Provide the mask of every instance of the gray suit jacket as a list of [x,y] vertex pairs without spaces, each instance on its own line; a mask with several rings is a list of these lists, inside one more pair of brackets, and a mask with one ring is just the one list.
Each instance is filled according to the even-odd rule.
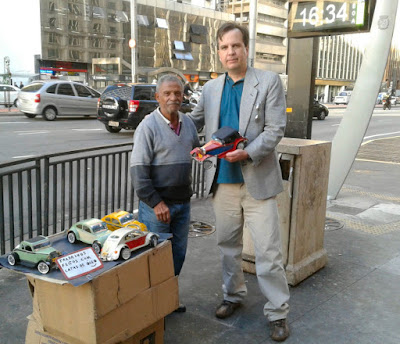
[[[283,136],[286,124],[286,106],[285,97],[281,81],[277,74],[248,67],[246,73],[240,107],[239,124],[239,132],[249,140],[245,149],[252,160],[241,162],[242,174],[249,193],[256,199],[265,199],[275,196],[283,190],[281,172],[275,148]],[[225,80],[225,74],[216,79],[208,82],[204,85],[201,97],[195,109],[190,115],[197,128],[205,127],[206,141],[210,140],[212,135],[219,127],[220,106]],[[216,171],[216,157],[212,168],[206,171],[206,196],[210,193]]]

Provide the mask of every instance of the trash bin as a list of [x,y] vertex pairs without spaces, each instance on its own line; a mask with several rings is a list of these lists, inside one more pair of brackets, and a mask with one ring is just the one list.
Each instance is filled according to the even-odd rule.
[[[327,259],[327,252],[323,246],[326,210],[327,191],[328,185],[331,142],[289,138],[283,138],[277,148],[280,158],[284,187],[284,191],[277,196],[278,208],[279,212],[283,259],[287,277],[288,283],[294,286],[326,265]],[[243,237],[243,257],[242,266],[244,271],[255,274],[255,260],[253,243],[250,234],[245,225]]]

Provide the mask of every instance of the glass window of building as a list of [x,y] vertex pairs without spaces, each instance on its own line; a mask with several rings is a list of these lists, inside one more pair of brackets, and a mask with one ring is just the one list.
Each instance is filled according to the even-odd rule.
[[69,20],[68,27],[69,30],[72,31],[78,31],[79,29],[79,24],[77,20]]
[[156,18],[156,23],[158,28],[161,28],[168,29],[168,24],[166,20],[167,19],[160,18]]
[[149,24],[149,20],[147,16],[145,15],[138,15],[137,17],[137,21],[138,25],[143,26],[149,27],[147,26],[151,25]]
[[121,23],[125,23],[129,22],[129,20],[128,16],[125,12],[121,11],[117,10],[119,11],[116,11],[115,17],[115,21]]
[[93,18],[105,19],[107,16],[107,15],[104,9],[100,7],[94,6],[93,7]]
[[70,14],[79,15],[81,15],[81,11],[78,5],[79,4],[72,3],[68,3],[68,10]]

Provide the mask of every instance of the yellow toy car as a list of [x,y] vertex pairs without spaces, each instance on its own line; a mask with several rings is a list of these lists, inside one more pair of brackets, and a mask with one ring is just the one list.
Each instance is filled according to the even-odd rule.
[[126,211],[121,210],[109,214],[103,217],[102,220],[106,223],[109,230],[114,231],[121,228],[129,226],[135,226],[142,231],[148,231],[146,225],[134,219],[134,215],[133,214]]

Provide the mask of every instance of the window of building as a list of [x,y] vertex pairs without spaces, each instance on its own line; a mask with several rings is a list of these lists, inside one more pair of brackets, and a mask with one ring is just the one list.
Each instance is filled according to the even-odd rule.
[[104,9],[100,7],[94,6],[93,7],[93,18],[97,18],[104,19],[108,16],[107,15]]
[[174,41],[174,49],[177,50],[181,51],[185,51],[185,47],[183,42],[181,41]]
[[92,47],[95,48],[101,48],[102,46],[102,39],[98,38],[93,38],[92,43]]
[[81,39],[78,37],[70,36],[69,39],[69,45],[72,46],[81,46]]
[[59,44],[59,35],[57,35],[57,34],[53,32],[49,32],[48,35],[48,43],[53,44]]
[[207,27],[202,25],[191,24],[190,27],[190,41],[197,44],[207,44],[207,33],[208,35]]
[[110,26],[109,29],[109,34],[113,35],[117,33],[117,28],[114,26]]
[[121,11],[116,11],[115,16],[115,20],[116,22],[125,23],[129,22],[129,20],[128,16],[125,12]]
[[51,59],[55,59],[59,58],[59,50],[54,48],[50,48],[49,50],[48,48],[48,58]]
[[94,6],[100,6],[100,0],[91,0],[91,4]]
[[50,1],[49,4],[49,12],[54,12],[55,10],[55,3],[52,1]]
[[110,9],[115,10],[116,8],[116,3],[114,2],[107,2],[107,8]]
[[92,60],[94,58],[101,58],[101,53],[99,52],[93,52],[92,54],[91,52],[91,56]]
[[116,49],[117,45],[118,44],[114,41],[109,41],[108,44],[108,49]]
[[68,9],[69,13],[76,15],[81,15],[82,12],[81,11],[78,5],[79,4],[69,3],[68,4]]
[[174,55],[176,59],[181,60],[187,60],[192,61],[193,59],[193,57],[191,53],[189,52],[174,52]]
[[94,23],[93,26],[93,32],[96,33],[100,33],[101,31],[101,23]]
[[51,28],[55,28],[56,26],[56,18],[52,17],[54,18],[49,18],[49,27]]
[[139,26],[144,26],[149,27],[150,25],[148,18],[146,15],[137,15],[137,22]]
[[158,28],[161,28],[168,29],[168,24],[166,20],[167,19],[160,18],[156,18],[156,24]]
[[282,62],[282,56],[273,54],[265,53],[258,53],[257,51],[256,55],[256,59],[262,60],[265,62],[272,62],[276,63],[278,62]]
[[78,31],[79,27],[78,29],[78,21],[76,20],[69,20],[68,27],[69,30],[72,31]]
[[76,50],[69,50],[69,57],[70,59],[79,60],[80,58],[80,52]]

